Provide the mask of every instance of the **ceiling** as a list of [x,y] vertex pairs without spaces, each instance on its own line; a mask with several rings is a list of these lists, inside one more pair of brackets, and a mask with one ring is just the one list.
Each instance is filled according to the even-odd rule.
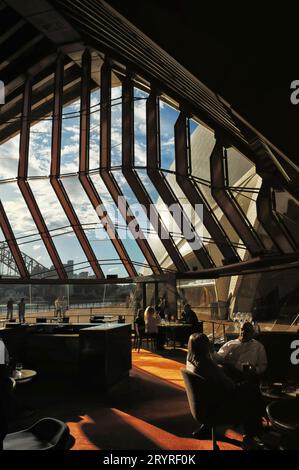
[[292,105],[290,101],[290,84],[294,79],[299,79],[297,53],[298,5],[285,3],[273,4],[263,11],[260,3],[256,5],[252,2],[248,4],[232,2],[200,2],[196,0],[142,0],[106,0],[109,4],[115,8],[179,61],[204,83],[228,101],[231,106],[295,162],[299,163],[299,106]]

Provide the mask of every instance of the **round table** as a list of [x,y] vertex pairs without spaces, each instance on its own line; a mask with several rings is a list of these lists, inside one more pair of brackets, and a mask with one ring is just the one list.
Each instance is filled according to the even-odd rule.
[[263,397],[269,400],[294,399],[299,396],[299,384],[291,385],[281,383],[281,390],[279,386],[275,386],[275,382],[273,383],[260,383],[260,391]]
[[31,381],[37,374],[37,372],[33,370],[25,369],[20,370],[22,371],[14,371],[13,376],[13,378],[17,384],[21,383],[25,383]]
[[274,428],[284,432],[290,432],[299,431],[299,397],[295,400],[281,400],[270,403],[267,407],[267,414]]

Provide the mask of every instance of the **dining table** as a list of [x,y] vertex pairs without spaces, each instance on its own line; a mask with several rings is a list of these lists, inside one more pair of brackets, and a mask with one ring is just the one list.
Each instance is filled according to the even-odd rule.
[[18,370],[14,371],[12,375],[12,379],[17,383],[15,384],[22,384],[30,382],[37,374],[38,373],[34,370],[28,369],[23,369],[19,371]]

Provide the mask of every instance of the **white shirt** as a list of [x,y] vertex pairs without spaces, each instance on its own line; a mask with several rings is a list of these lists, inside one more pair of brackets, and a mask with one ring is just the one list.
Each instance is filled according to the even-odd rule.
[[2,339],[0,337],[0,365],[8,365],[9,363],[9,354],[7,349]]
[[218,352],[213,354],[217,362],[230,364],[240,371],[243,371],[243,363],[249,363],[255,367],[257,374],[261,374],[266,370],[267,366],[267,358],[264,346],[258,341],[253,339],[246,342],[242,342],[239,338],[228,342],[223,345]]

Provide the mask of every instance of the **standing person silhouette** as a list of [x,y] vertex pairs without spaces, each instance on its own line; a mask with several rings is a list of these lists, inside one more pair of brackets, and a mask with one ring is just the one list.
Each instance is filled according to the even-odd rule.
[[24,298],[21,298],[20,302],[19,302],[18,306],[19,322],[21,323],[25,323],[25,303]]
[[7,313],[6,320],[10,320],[9,321],[13,320],[13,300],[14,299],[10,298],[7,303]]

